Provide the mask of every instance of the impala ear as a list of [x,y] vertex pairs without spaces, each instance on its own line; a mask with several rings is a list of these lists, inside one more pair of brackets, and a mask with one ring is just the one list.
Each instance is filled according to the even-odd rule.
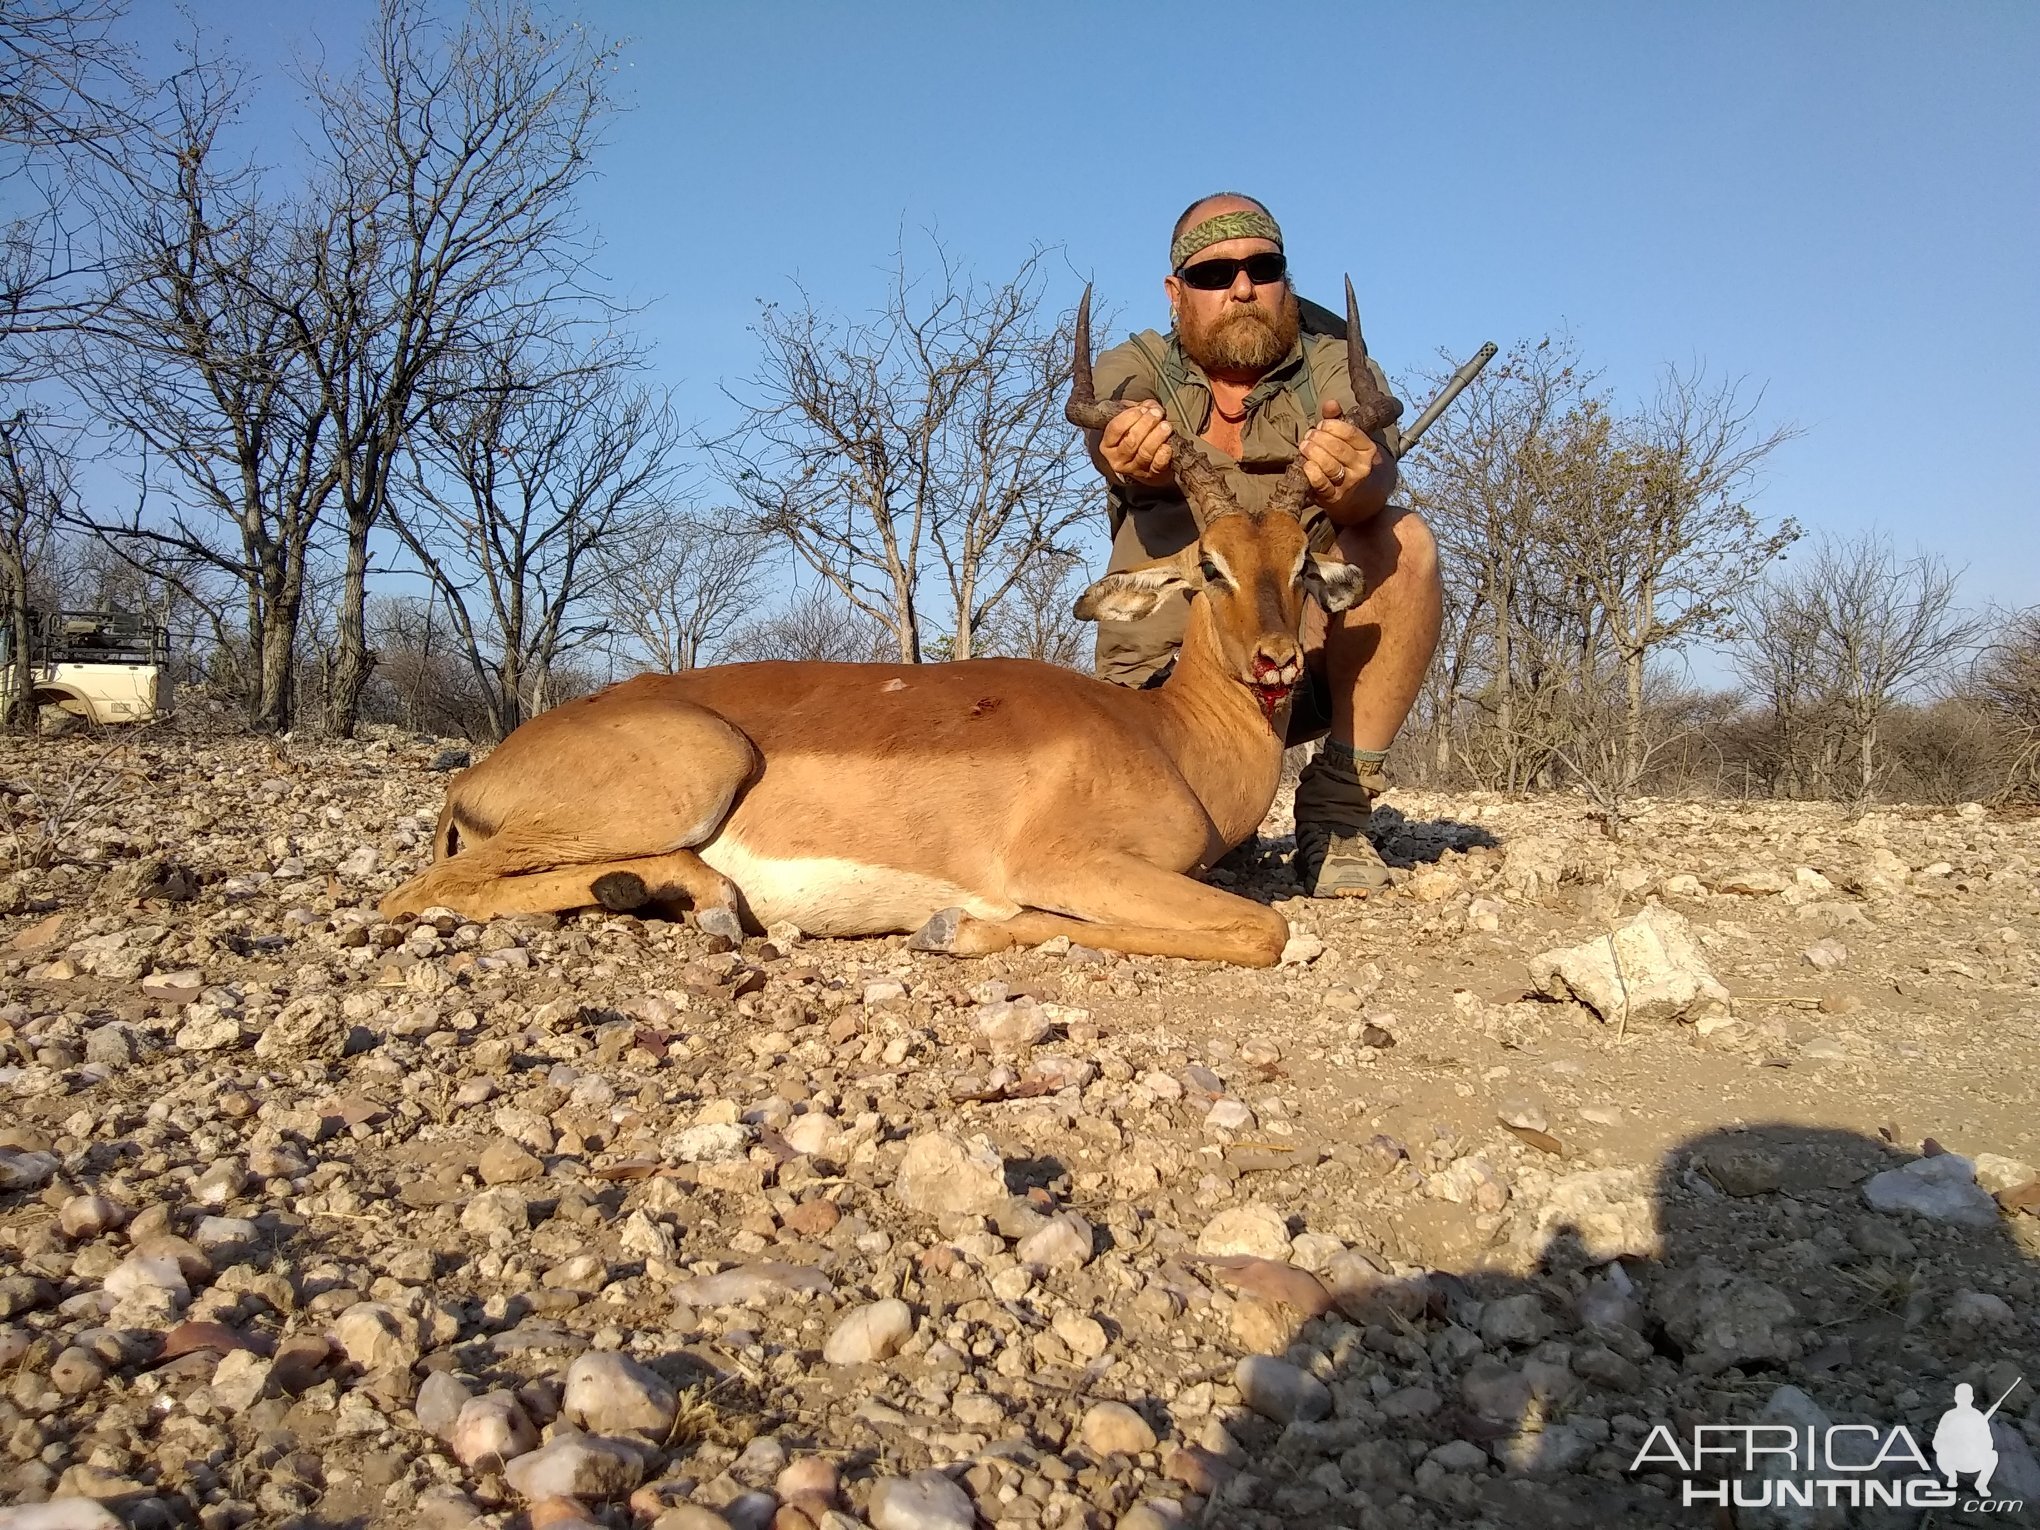
[[1327,613],[1341,612],[1358,603],[1366,593],[1364,574],[1358,565],[1312,553],[1307,560],[1304,576],[1305,590],[1313,596]]
[[1195,543],[1170,557],[1137,568],[1104,575],[1083,591],[1072,611],[1077,620],[1127,622],[1138,621],[1152,614],[1166,598],[1178,591],[1194,592],[1204,585],[1198,566],[1199,547]]

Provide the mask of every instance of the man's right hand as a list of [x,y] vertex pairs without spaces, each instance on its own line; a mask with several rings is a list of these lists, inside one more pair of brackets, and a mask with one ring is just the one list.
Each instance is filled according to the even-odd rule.
[[1149,399],[1119,413],[1106,423],[1100,438],[1100,454],[1114,475],[1157,489],[1173,483],[1173,433],[1160,403]]

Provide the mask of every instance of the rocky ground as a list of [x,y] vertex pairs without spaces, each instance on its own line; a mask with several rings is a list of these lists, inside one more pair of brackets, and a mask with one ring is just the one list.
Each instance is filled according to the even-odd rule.
[[836,1527],[1727,1524],[1726,1510],[1680,1506],[1686,1471],[1637,1457],[1658,1424],[1868,1422],[1927,1441],[1959,1381],[1994,1400],[2000,1509],[1736,1511],[1741,1525],[2019,1524],[2040,1516],[2040,1108],[2040,822],[1984,812],[1661,802],[1610,844],[1570,800],[1395,794],[1377,819],[1401,878],[1391,897],[1331,906],[1290,897],[1280,822],[1213,876],[1278,904],[1296,929],[1283,966],[1263,973],[1054,947],[974,963],[780,931],[737,948],[680,924],[593,913],[554,920],[380,922],[373,901],[422,862],[446,783],[430,740],[324,744],[152,737],[0,745],[0,1530],[108,1525]]

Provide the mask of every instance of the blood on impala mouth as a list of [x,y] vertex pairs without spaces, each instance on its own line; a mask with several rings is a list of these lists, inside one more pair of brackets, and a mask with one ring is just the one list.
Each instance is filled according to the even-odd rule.
[[1271,724],[1276,711],[1292,694],[1295,687],[1295,681],[1255,682],[1251,687],[1258,703]]

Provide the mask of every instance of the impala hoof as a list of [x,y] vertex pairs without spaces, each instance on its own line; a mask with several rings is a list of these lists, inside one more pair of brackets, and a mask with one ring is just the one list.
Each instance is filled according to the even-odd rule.
[[962,908],[952,907],[938,912],[910,937],[907,943],[908,949],[943,953],[954,952],[959,932],[967,916]]
[[641,878],[632,872],[611,872],[598,877],[592,885],[593,895],[603,908],[613,912],[627,912],[641,907],[650,901],[651,893]]
[[744,931],[740,917],[734,909],[727,906],[710,906],[698,910],[695,915],[695,922],[699,930],[707,934],[720,936],[734,943],[740,944],[744,938]]

